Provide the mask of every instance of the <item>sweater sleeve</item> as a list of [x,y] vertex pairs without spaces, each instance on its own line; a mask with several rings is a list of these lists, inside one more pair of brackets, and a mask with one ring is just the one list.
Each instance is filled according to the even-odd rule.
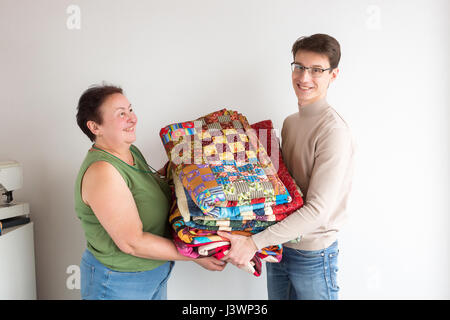
[[329,217],[330,211],[334,210],[340,199],[340,194],[341,188],[346,178],[345,174],[352,155],[352,141],[351,134],[348,128],[344,127],[339,127],[330,129],[320,137],[319,135],[316,145],[315,159],[304,205],[298,210],[294,212],[283,220],[261,232],[252,236],[253,239],[258,249],[273,245],[281,244],[313,231]]

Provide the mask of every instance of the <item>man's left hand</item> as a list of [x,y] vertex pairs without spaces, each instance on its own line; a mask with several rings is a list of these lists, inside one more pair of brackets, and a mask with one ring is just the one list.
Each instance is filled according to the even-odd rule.
[[231,245],[230,251],[224,256],[221,260],[229,262],[239,267],[246,266],[253,257],[257,250],[258,250],[254,242],[251,237],[233,234],[226,232],[222,231],[218,231],[217,234],[222,237],[226,238],[230,241]]

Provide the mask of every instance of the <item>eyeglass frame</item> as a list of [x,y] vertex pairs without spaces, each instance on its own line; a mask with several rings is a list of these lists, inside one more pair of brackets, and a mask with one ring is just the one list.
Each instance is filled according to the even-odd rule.
[[335,69],[331,67],[324,69],[325,68],[315,67],[306,67],[299,64],[295,62],[292,62],[291,65],[291,69],[293,73],[295,70],[294,66],[299,66],[301,71],[308,71],[311,76],[313,76],[313,74],[308,70],[316,69],[321,70],[321,73],[319,75],[320,78],[323,74],[323,72],[330,70],[331,70]]

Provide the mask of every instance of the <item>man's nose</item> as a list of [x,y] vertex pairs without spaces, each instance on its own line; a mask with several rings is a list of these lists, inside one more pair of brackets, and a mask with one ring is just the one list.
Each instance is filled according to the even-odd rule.
[[299,80],[303,82],[310,81],[311,79],[311,75],[309,71],[310,70],[302,70],[304,71],[300,72],[299,76]]

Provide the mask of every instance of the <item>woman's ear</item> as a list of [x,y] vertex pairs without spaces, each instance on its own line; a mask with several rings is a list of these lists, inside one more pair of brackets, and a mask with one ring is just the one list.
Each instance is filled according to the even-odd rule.
[[95,122],[91,120],[88,120],[86,124],[88,128],[95,136],[99,136],[100,134],[100,130],[99,125]]

